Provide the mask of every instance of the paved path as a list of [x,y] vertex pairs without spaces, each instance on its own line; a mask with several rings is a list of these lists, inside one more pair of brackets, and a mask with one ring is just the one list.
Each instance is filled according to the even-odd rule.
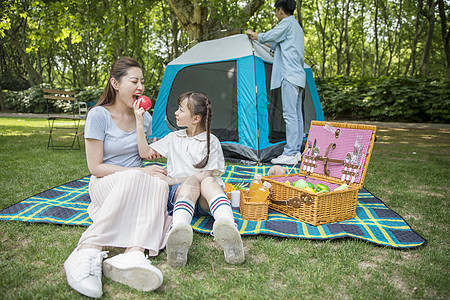
[[[380,128],[394,128],[417,129],[442,130],[450,130],[450,124],[426,123],[413,123],[391,122],[364,121],[354,121],[352,120],[348,121],[344,120],[342,121],[334,121],[336,122],[340,122],[360,124],[376,125]],[[48,114],[42,114],[20,113],[6,113],[0,112],[0,117],[8,117],[31,118],[46,118]]]

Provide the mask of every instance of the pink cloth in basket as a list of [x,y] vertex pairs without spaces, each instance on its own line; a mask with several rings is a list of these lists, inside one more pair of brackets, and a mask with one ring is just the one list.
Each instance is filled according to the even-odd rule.
[[[328,146],[332,143],[337,144],[335,149],[330,148],[328,156],[329,158],[334,159],[345,160],[347,153],[353,154],[355,142],[358,136],[361,136],[361,143],[363,147],[361,159],[359,164],[361,169],[357,171],[358,175],[355,179],[355,183],[360,183],[362,171],[364,167],[366,157],[370,143],[372,134],[371,130],[354,129],[344,128],[335,128],[340,130],[339,138],[335,138],[334,134],[328,131],[323,126],[311,125],[308,141],[313,146],[316,139],[316,148],[319,147],[319,152],[318,156],[324,156]],[[333,163],[329,162],[327,168],[330,172],[330,176],[336,178],[341,179],[344,166],[341,164]],[[324,174],[324,167],[322,161],[315,161],[318,166],[314,169],[314,173]],[[303,170],[303,165],[305,159],[302,160],[301,170]],[[310,149],[305,155],[310,155]]]

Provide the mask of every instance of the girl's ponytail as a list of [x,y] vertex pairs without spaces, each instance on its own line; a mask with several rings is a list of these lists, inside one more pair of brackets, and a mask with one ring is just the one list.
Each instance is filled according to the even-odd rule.
[[206,113],[203,119],[206,132],[207,136],[207,154],[203,160],[193,167],[197,168],[202,168],[206,166],[209,160],[210,150],[210,140],[211,122],[212,112],[211,105],[208,98],[206,96],[207,102],[205,106]]
[[207,138],[207,153],[205,157],[197,164],[193,166],[200,169],[206,166],[209,160],[210,150],[210,138],[211,130],[212,108],[211,103],[208,97],[203,93],[195,92],[186,92],[179,96],[178,101],[178,105],[185,99],[187,99],[187,105],[190,111],[193,116],[198,115],[201,117],[201,126],[206,130]]

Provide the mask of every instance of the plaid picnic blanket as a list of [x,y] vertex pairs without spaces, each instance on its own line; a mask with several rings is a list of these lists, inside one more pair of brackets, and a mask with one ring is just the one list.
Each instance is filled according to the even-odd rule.
[[[386,207],[384,203],[366,190],[362,189],[359,193],[355,218],[335,223],[313,226],[296,220],[281,213],[270,210],[267,221],[249,221],[243,219],[238,209],[233,210],[235,220],[242,235],[268,235],[289,238],[314,239],[321,240],[344,238],[352,238],[364,240],[378,245],[389,246],[395,248],[414,248],[422,245],[427,241],[414,231],[400,215]],[[0,220],[49,223],[88,226],[92,223],[87,213],[87,208],[90,202],[88,187],[90,175],[42,192],[0,211]],[[226,167],[226,172],[222,177],[225,182],[234,183],[242,182],[249,183],[255,172],[265,175],[271,166],[251,166],[231,165]],[[194,217],[191,224],[196,232],[208,234],[212,231],[213,218],[209,217]],[[292,172],[299,172],[295,168]]]

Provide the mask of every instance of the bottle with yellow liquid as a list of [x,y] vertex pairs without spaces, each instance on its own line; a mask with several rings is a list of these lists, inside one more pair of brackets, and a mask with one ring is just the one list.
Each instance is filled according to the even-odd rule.
[[261,174],[255,174],[253,179],[250,185],[250,188],[247,196],[251,198],[255,193],[262,185],[262,180],[261,182],[262,176]]
[[254,194],[250,200],[250,202],[266,202],[268,197],[270,193],[271,184],[269,182],[265,181],[262,185]]

